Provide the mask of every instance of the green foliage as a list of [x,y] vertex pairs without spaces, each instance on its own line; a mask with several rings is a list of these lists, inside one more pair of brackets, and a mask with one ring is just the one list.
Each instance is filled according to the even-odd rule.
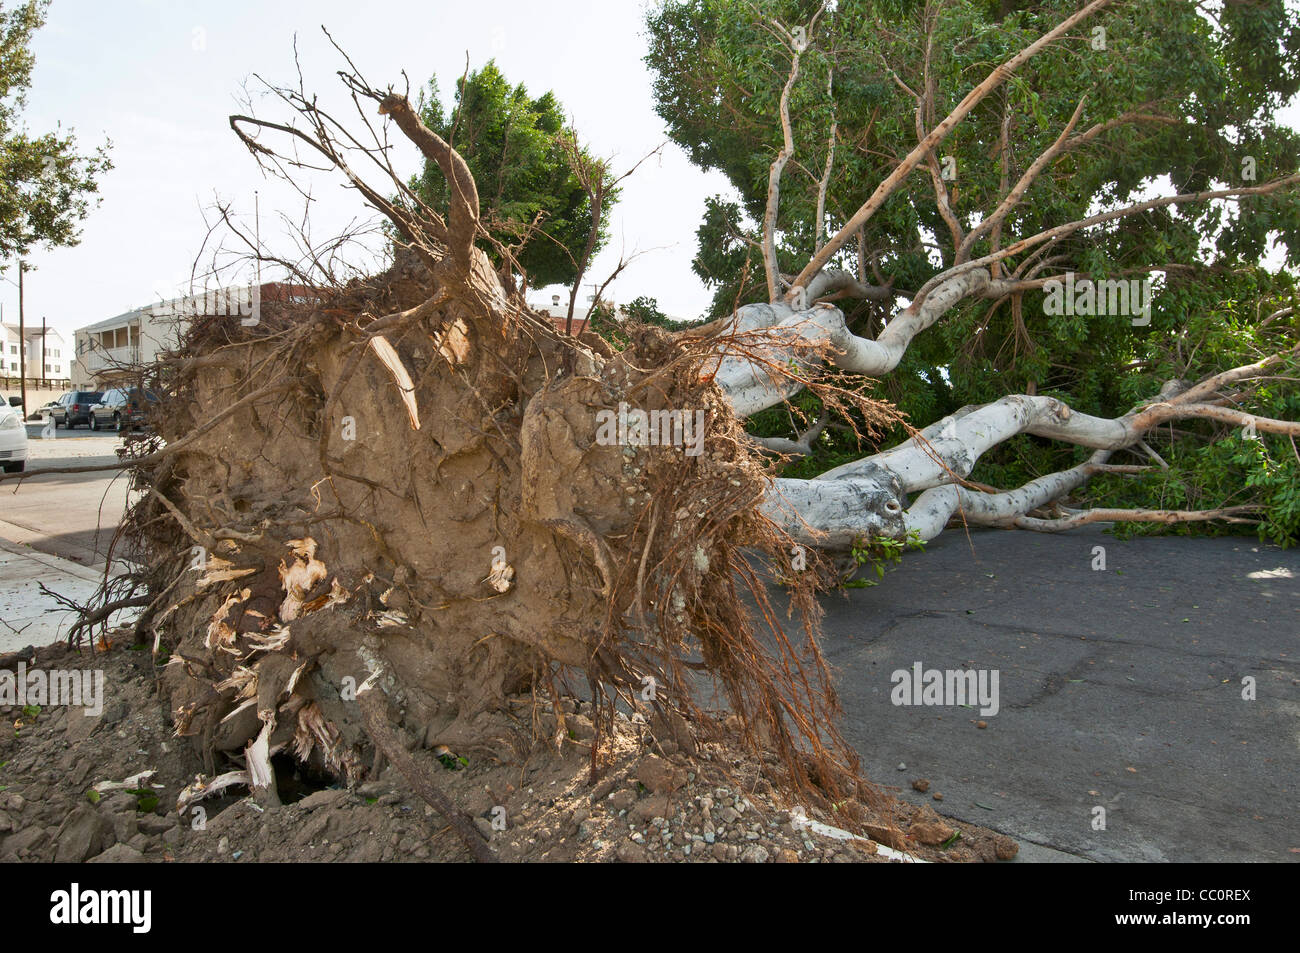
[[[1042,174],[1003,225],[1001,245],[1157,194],[1259,184],[1300,169],[1300,135],[1276,121],[1277,110],[1300,92],[1300,12],[1278,0],[1210,5],[1175,0],[1120,0],[1027,63],[957,127],[940,150],[954,161],[951,206],[968,227],[997,206],[1006,190],[1061,133],[1081,99],[1085,104],[1075,134],[1136,113],[1148,119],[1117,124],[1065,154]],[[1047,314],[1039,290],[1002,302],[967,300],[914,340],[902,364],[874,388],[873,396],[891,400],[918,427],[967,405],[1025,392],[1059,396],[1078,411],[1108,417],[1121,415],[1175,376],[1190,381],[1294,345],[1295,321],[1260,322],[1295,298],[1293,271],[1300,262],[1300,201],[1286,191],[1239,202],[1161,208],[1090,229],[1053,245],[1051,274],[1072,271],[1098,279],[1154,277],[1150,325],[1134,326],[1128,317]],[[940,11],[930,56],[937,122],[989,71],[1079,8],[1076,0],[955,0],[938,6],[917,0],[843,0],[814,29],[790,102],[795,154],[781,183],[777,255],[782,272],[797,272],[813,253],[817,194],[832,118],[839,124],[826,208],[828,233],[836,232],[917,141],[914,90],[924,89],[927,8]],[[698,235],[695,272],[714,288],[713,317],[767,296],[757,244],[770,164],[781,144],[777,104],[792,52],[763,21],[807,24],[818,0],[662,0],[646,14],[656,106],[672,137],[700,167],[725,173],[736,194],[707,201]],[[1171,470],[1090,485],[1086,502],[1115,506],[1264,504],[1263,534],[1282,543],[1297,538],[1294,455],[1286,438],[1269,437],[1243,448],[1222,425],[1185,422],[1151,436]],[[865,226],[862,261],[851,241],[830,265],[890,280],[900,296],[890,303],[839,301],[854,332],[873,337],[913,290],[954,261],[955,250],[928,175],[919,169]],[[1064,444],[1023,435],[985,453],[972,478],[1005,488],[1076,463],[1084,452]],[[830,426],[818,440],[814,456],[789,465],[786,476],[811,476],[865,453],[847,429]],[[1277,381],[1245,403],[1262,416],[1296,417],[1295,381]],[[793,416],[782,407],[750,418],[755,435],[790,435]],[[1284,251],[1285,269],[1273,275],[1258,264],[1273,242]],[[794,403],[806,417],[821,412],[816,399],[802,394]],[[1006,122],[1008,167],[1004,173],[1000,140]],[[986,239],[975,244],[972,258],[992,250]],[[877,438],[886,445],[904,436],[901,429]],[[1201,524],[1177,532],[1224,531]],[[1120,454],[1115,462],[1145,462]]]
[[693,326],[693,322],[678,321],[670,318],[660,310],[657,299],[641,295],[628,304],[619,307],[623,320],[615,315],[614,305],[603,301],[593,308],[587,328],[601,337],[619,351],[630,341],[623,322],[628,321],[661,327],[674,332]]
[[107,156],[108,142],[89,155],[79,154],[75,134],[54,132],[32,135],[21,122],[35,62],[30,46],[33,33],[44,24],[48,0],[32,1],[13,8],[0,7],[0,265],[26,256],[36,247],[74,246],[80,239],[80,224],[89,212],[93,201],[97,205],[98,178],[112,167]]
[[659,308],[657,298],[641,296],[621,308],[627,318],[644,324],[658,326],[674,332],[679,331],[692,326],[694,322],[677,321],[668,317]]
[[146,788],[139,788],[137,789],[126,789],[126,793],[130,794],[136,797],[137,801],[137,812],[142,813],[153,813],[157,807],[160,800],[156,791]]
[[438,756],[439,761],[446,770],[462,770],[468,766],[469,762],[467,758],[463,756],[458,756],[448,753],[444,753]]
[[[563,106],[550,91],[534,99],[522,84],[512,86],[491,60],[480,70],[470,73],[457,88],[454,108],[445,118],[435,77],[421,95],[418,107],[423,121],[461,153],[468,163],[478,187],[482,220],[491,235],[505,246],[516,244],[540,214],[539,234],[532,235],[518,258],[534,288],[556,283],[571,284],[590,232],[592,216],[588,196],[567,159],[560,138],[575,135],[565,122]],[[426,162],[423,173],[410,184],[413,191],[433,209],[446,209],[447,185],[436,163]],[[607,194],[603,200],[599,248],[617,194]],[[592,162],[584,148],[578,152]]]
[[851,555],[857,567],[870,566],[877,579],[850,579],[843,583],[843,588],[863,588],[877,585],[884,577],[887,567],[900,563],[904,552],[910,550],[923,550],[925,545],[918,532],[913,530],[902,540],[883,537],[855,541],[851,548]]

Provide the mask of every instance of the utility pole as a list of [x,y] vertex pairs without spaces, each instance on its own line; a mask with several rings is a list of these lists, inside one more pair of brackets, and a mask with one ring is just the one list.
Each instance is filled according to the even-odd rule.
[[42,320],[41,353],[41,371],[42,389],[48,389],[47,371],[48,367],[47,334],[47,319],[43,313]]
[[19,365],[21,405],[23,418],[26,419],[26,363],[25,340],[24,305],[23,275],[25,263],[20,259],[19,266],[18,288],[19,294],[19,354],[20,358]]

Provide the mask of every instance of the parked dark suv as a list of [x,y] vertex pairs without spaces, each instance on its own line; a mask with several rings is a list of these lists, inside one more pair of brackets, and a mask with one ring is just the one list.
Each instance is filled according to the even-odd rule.
[[153,392],[133,387],[111,389],[104,392],[101,399],[92,409],[89,423],[92,430],[110,428],[117,431],[124,431],[144,427],[148,404],[155,403],[159,400]]
[[103,393],[98,391],[71,391],[62,395],[58,400],[58,405],[50,410],[56,428],[65,427],[71,429],[83,423],[89,426],[91,422],[91,406],[102,401]]

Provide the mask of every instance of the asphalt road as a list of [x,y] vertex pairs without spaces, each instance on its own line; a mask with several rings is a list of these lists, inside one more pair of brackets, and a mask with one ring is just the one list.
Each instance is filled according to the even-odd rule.
[[[824,648],[836,672],[847,737],[861,754],[868,776],[918,803],[941,791],[940,812],[1007,832],[1021,841],[1027,857],[1108,861],[1300,861],[1300,587],[1300,550],[1281,550],[1245,537],[1211,539],[1170,537],[1118,541],[1092,526],[1076,533],[1052,536],[1020,532],[949,532],[889,574],[882,586],[825,599]],[[924,668],[998,671],[1000,711],[988,717],[966,707],[893,705],[894,670],[911,671],[918,661]],[[1093,570],[1095,546],[1105,547],[1106,570]],[[930,780],[930,794],[915,793],[910,783],[919,778]],[[1243,699],[1245,677],[1254,678],[1255,701]]]
[[[115,529],[126,506],[126,478],[112,471],[71,474],[57,474],[0,482],[0,538],[74,561],[84,566],[102,567]],[[118,435],[92,432],[86,429],[56,430],[52,439],[42,439],[42,424],[28,424],[29,444],[28,470],[56,466],[80,466],[117,462],[115,448],[122,444]]]

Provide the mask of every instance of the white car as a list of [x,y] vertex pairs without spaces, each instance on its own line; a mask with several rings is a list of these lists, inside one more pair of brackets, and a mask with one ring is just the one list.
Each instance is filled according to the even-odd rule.
[[28,434],[18,409],[0,405],[0,466],[7,473],[24,471],[28,453]]

